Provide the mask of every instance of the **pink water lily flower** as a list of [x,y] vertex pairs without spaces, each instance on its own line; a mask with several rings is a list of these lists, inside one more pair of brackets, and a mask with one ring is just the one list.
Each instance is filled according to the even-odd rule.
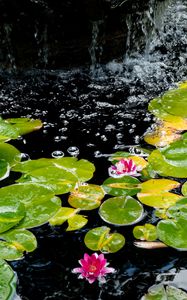
[[125,176],[139,176],[141,175],[137,172],[141,170],[141,168],[138,168],[135,163],[134,163],[132,159],[122,159],[118,162],[113,166],[112,166],[108,169],[109,173],[110,176],[115,178],[119,178]]
[[81,274],[77,277],[80,279],[84,279],[85,278],[90,284],[98,280],[103,283],[107,282],[106,281],[105,278],[106,274],[115,272],[115,270],[116,269],[107,267],[108,265],[107,261],[104,256],[103,254],[97,255],[99,254],[95,253],[90,256],[89,255],[85,253],[84,256],[84,258],[79,260],[81,267],[75,268],[71,271],[74,273],[79,273]]

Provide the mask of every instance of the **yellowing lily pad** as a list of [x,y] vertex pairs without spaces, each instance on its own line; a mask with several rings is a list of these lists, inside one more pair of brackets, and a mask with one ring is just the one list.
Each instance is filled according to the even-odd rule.
[[75,208],[79,208],[83,210],[91,210],[96,208],[100,206],[102,200],[105,194],[103,189],[100,186],[91,184],[85,184],[87,185],[82,185],[73,190],[70,195],[68,201],[71,206]]
[[147,132],[144,136],[144,140],[149,144],[153,145],[157,147],[162,147],[166,146],[174,141],[178,139],[180,139],[181,135],[171,128],[163,126],[161,123],[160,125],[156,127],[153,131],[149,132]]
[[178,195],[173,193],[167,192],[170,190],[180,186],[180,183],[177,182],[172,180],[164,179],[151,179],[141,184],[141,192],[137,194],[138,199],[144,204],[150,206],[157,208],[167,208],[175,204],[177,200],[178,200],[182,197]]

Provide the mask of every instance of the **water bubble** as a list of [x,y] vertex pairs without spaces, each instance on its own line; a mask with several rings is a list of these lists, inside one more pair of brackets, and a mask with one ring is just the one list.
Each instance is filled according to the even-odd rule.
[[26,153],[21,153],[21,161],[25,161],[30,160],[30,156]]
[[97,158],[102,156],[102,153],[99,151],[95,151],[94,153],[94,157],[96,157]]
[[67,151],[71,156],[76,156],[74,157],[78,156],[79,152],[80,152],[78,147],[74,146],[72,146],[68,148]]
[[60,158],[64,156],[64,152],[63,152],[59,150],[56,150],[52,152],[51,156],[54,158]]

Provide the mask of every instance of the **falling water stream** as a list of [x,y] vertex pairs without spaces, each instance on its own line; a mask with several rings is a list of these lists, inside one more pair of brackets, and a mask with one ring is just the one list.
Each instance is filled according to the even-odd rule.
[[[151,0],[148,9],[134,13],[129,12],[122,22],[126,31],[123,46],[123,55],[104,63],[103,59],[105,43],[105,18],[91,21],[91,38],[87,51],[91,62],[80,67],[57,69],[49,68],[50,61],[49,28],[36,22],[34,26],[33,41],[37,50],[36,59],[37,63],[29,69],[20,70],[16,64],[12,34],[12,28],[10,23],[4,24],[4,35],[0,34],[3,47],[7,52],[5,64],[7,68],[2,67],[0,75],[0,112],[3,117],[25,117],[40,118],[44,124],[43,129],[25,137],[14,143],[21,151],[32,158],[72,155],[88,159],[96,164],[97,169],[95,180],[99,185],[107,175],[108,162],[105,156],[118,150],[123,150],[130,145],[133,151],[133,146],[143,143],[142,135],[152,122],[152,116],[146,111],[149,100],[159,95],[164,91],[175,86],[176,82],[185,80],[187,76],[187,0],[167,0],[155,2]],[[71,271],[85,250],[82,241],[84,230],[73,233],[66,233],[63,227],[51,228],[47,225],[34,229],[38,242],[38,250],[26,256],[23,260],[10,263],[18,274],[18,293],[22,300],[46,300],[71,299],[92,300],[117,299],[136,300],[140,299],[150,286],[157,281],[165,280],[187,268],[187,259],[184,253],[179,253],[173,250],[154,250],[150,252],[140,249],[132,249],[130,233],[126,232],[129,237],[129,244],[114,257],[108,255],[118,272],[110,278],[105,286],[88,286],[85,282],[77,280]],[[113,1],[113,10],[118,5],[122,8],[126,1]],[[101,226],[102,221],[98,220],[94,226]],[[42,6],[46,5],[44,0]],[[180,287],[180,283],[175,284]]]

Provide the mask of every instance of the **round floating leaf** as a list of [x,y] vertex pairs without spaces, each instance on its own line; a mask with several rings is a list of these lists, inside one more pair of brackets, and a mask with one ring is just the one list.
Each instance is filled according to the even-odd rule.
[[160,98],[156,98],[151,101],[148,108],[150,112],[152,112],[155,116],[164,121],[163,126],[166,127],[172,128],[178,130],[187,130],[187,119],[182,118],[184,117],[177,116],[174,114],[170,114],[163,109],[162,105],[162,101]]
[[20,161],[21,157],[21,155],[19,151],[20,150],[18,150],[13,146],[9,144],[4,143],[0,143],[0,160],[4,160],[8,163],[9,163],[10,166],[12,166]]
[[38,199],[38,197],[34,197],[30,202],[26,201],[23,200],[24,205],[25,203],[26,213],[25,218],[18,224],[17,228],[31,228],[39,226],[44,224],[49,221],[50,218],[55,215],[55,214],[59,209],[61,206],[61,202],[60,198],[54,196],[48,195],[50,196],[44,195]]
[[137,194],[138,199],[144,204],[150,206],[157,208],[167,208],[175,204],[177,200],[178,200],[182,197],[178,195],[173,193],[167,192],[167,191],[175,188],[180,186],[180,183],[177,182],[172,180],[162,179],[151,179],[141,184],[141,192]]
[[146,224],[142,226],[136,226],[133,230],[133,234],[136,239],[144,240],[149,241],[153,241],[157,239],[157,231],[155,226],[151,224]]
[[185,196],[187,196],[187,181],[183,184],[182,189],[182,194]]
[[41,168],[37,169],[30,172],[28,176],[23,176],[17,181],[20,182],[33,182],[44,185],[50,189],[57,195],[66,193],[70,191],[74,188],[77,181],[77,180],[76,176],[72,174],[72,173],[58,167],[52,166],[47,166],[49,167]]
[[133,177],[127,176],[125,176],[121,178],[109,178],[106,180],[104,182],[102,186],[106,193],[113,196],[123,196],[127,195],[132,196],[137,194],[140,190],[139,183],[140,183],[138,179]]
[[13,129],[21,135],[27,134],[33,131],[40,129],[42,127],[42,123],[41,120],[37,119],[21,118],[9,118],[11,119],[7,119],[6,122],[11,125]]
[[111,198],[107,200],[100,206],[99,213],[102,219],[106,222],[110,224],[118,225],[122,226],[126,225],[130,225],[134,224],[138,222],[143,218],[144,214],[143,205],[142,207],[141,203],[134,199],[130,197],[126,197],[122,196],[124,197],[119,197]]
[[8,195],[4,194],[2,197],[2,189],[0,189],[0,233],[4,232],[11,228],[17,224],[24,218],[25,214],[25,206],[18,200],[12,195],[11,199]]
[[48,159],[44,158],[35,160],[26,161],[16,165],[13,170],[15,171],[22,172],[27,174],[32,175],[33,172],[40,173],[40,172],[44,174],[45,174],[45,169],[48,168],[55,168],[60,170],[66,174],[70,174],[76,178],[75,182],[76,181],[86,181],[92,178],[95,168],[93,164],[86,160],[79,160],[78,162],[77,158],[73,157],[64,157],[62,158],[52,159]]
[[145,142],[151,145],[153,145],[157,147],[163,147],[168,145],[174,141],[178,139],[182,136],[171,128],[165,126],[165,128],[162,123],[161,125],[157,126],[154,130],[145,134],[144,137]]
[[10,167],[9,163],[4,160],[0,159],[0,180],[2,180],[8,177],[10,172]]
[[155,285],[150,288],[149,287],[148,293],[141,298],[141,300],[186,300],[187,298],[187,293],[173,286],[169,286],[169,285],[166,286],[162,284],[158,284],[160,285]]
[[57,212],[51,219],[50,217],[49,223],[54,226],[57,225],[61,225],[70,218],[74,216],[79,210],[73,209],[74,208],[65,207],[61,207]]
[[110,233],[110,228],[104,226],[102,227],[98,227],[91,230],[87,232],[84,239],[85,245],[90,249],[94,251],[99,251],[107,253],[114,253],[118,251],[123,247],[125,243],[125,239],[124,236],[118,233]]
[[82,185],[77,188],[71,192],[71,194],[68,200],[69,204],[73,207],[82,209],[83,210],[91,210],[96,208],[99,207],[104,196],[105,195],[103,190],[100,186],[96,185],[89,184],[85,185]]
[[167,211],[166,213],[167,217],[175,219],[182,217],[183,218],[187,218],[187,198],[181,198],[181,199],[177,201],[175,205],[170,207]]
[[187,223],[186,219],[180,218],[176,220],[161,220],[157,225],[157,231],[159,239],[167,245],[176,249],[181,250],[187,250],[187,234],[186,236],[187,228]]
[[27,252],[31,252],[35,250],[37,246],[37,242],[35,237],[30,231],[23,229],[12,229],[4,233],[0,234],[0,238],[7,242],[11,245],[17,248],[17,250],[22,252],[26,251]]
[[19,135],[19,133],[16,128],[15,128],[9,124],[6,120],[0,119],[0,141],[3,142],[7,141],[11,139],[17,139]]
[[168,113],[172,115],[180,116],[186,118],[187,118],[187,88],[180,88],[178,89],[169,91],[162,96],[162,101],[161,103],[164,110]]
[[86,225],[88,221],[84,216],[80,215],[75,215],[71,217],[68,220],[68,229],[67,227],[66,231],[70,231],[77,230],[81,228]]
[[6,203],[6,206],[9,202],[13,204],[12,205],[14,210],[13,211],[10,219],[16,218],[15,210],[19,203],[21,210],[21,214],[20,218],[16,219],[16,225],[23,217],[23,207],[25,207],[24,213],[25,215],[24,219],[18,224],[19,228],[30,228],[41,225],[48,221],[58,210],[61,206],[61,201],[59,198],[55,197],[53,193],[47,188],[41,185],[34,183],[28,183],[26,184],[17,184],[8,186],[0,189],[0,203]]
[[114,163],[124,158],[128,158],[130,156],[129,152],[119,151],[113,154],[109,157],[109,161],[112,161]]
[[16,294],[16,286],[17,278],[15,274],[11,268],[4,260],[0,260],[0,299],[4,300],[8,300],[13,299]]

